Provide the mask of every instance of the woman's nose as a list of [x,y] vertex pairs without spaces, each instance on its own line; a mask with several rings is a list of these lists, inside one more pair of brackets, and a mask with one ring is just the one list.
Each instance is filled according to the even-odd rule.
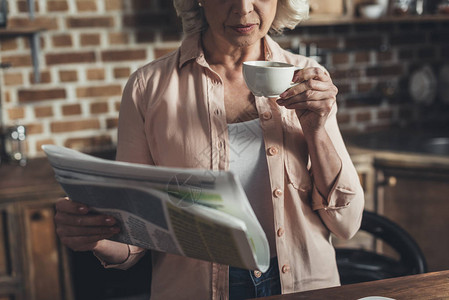
[[237,14],[244,15],[248,14],[254,10],[254,0],[235,0],[233,6],[233,12]]

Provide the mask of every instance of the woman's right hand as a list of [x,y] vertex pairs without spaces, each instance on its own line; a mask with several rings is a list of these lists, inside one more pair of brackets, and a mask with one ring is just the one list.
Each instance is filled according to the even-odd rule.
[[89,213],[89,209],[86,205],[76,202],[71,201],[68,197],[58,199],[58,200],[55,206],[56,212],[54,219],[56,228],[56,232],[59,238],[64,245],[76,251],[86,251],[95,250],[98,242],[104,239],[109,238],[120,231],[120,228],[114,218],[106,215]]

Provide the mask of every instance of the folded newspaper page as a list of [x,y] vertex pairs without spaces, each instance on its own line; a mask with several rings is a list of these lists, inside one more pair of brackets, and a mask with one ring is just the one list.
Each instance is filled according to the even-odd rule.
[[102,159],[67,148],[53,145],[43,145],[43,149],[55,172],[56,179],[70,198],[74,201],[84,203],[100,213],[113,216],[121,223],[121,232],[111,239],[145,248],[238,267],[265,272],[268,268],[270,259],[269,246],[264,232],[255,215],[243,189],[235,175],[229,171],[218,171],[160,167]]

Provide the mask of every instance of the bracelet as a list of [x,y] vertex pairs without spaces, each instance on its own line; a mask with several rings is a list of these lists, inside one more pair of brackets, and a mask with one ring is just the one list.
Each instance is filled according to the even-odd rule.
[[96,250],[92,250],[92,252],[96,258],[100,261],[103,266],[104,267],[108,267],[120,265],[124,263],[130,258],[131,254],[131,250],[129,244],[126,244],[128,249],[128,253],[126,258],[121,262],[120,263],[116,263],[112,264],[106,261],[98,255],[95,251]]

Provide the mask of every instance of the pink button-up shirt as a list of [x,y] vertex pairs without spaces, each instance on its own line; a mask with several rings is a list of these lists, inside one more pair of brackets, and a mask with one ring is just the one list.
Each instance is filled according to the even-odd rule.
[[[262,129],[270,178],[276,236],[276,247],[279,263],[282,292],[287,293],[340,285],[334,251],[331,241],[331,232],[340,237],[349,238],[359,229],[364,203],[363,192],[356,172],[343,142],[336,120],[336,104],[328,119],[326,129],[341,160],[341,169],[328,198],[323,198],[318,192],[310,175],[307,145],[295,111],[278,106],[272,98],[256,97],[256,104]],[[200,34],[187,36],[177,51],[154,61],[139,69],[131,76],[124,90],[119,120],[117,160],[164,166],[224,170],[229,168],[229,143],[224,98],[225,87],[219,75],[212,70],[205,59],[200,40]],[[228,266],[153,251],[152,299],[228,299]],[[287,62],[303,68],[319,65],[313,60],[285,51],[268,36],[264,39],[266,60]],[[140,249],[131,246],[131,255],[125,263],[113,267],[128,268],[142,256]]]

